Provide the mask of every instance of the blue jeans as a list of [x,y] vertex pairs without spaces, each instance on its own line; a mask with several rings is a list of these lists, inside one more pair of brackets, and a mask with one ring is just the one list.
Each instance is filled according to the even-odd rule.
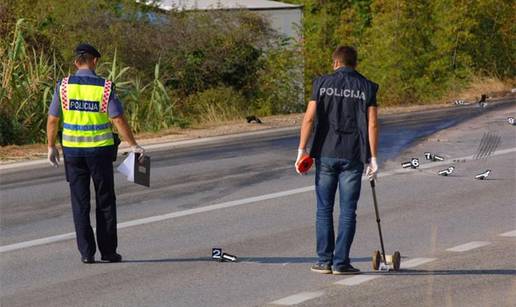
[[[316,246],[319,264],[328,264],[336,267],[350,265],[350,260],[349,255],[355,232],[356,226],[356,210],[361,188],[361,178],[364,167],[363,163],[357,160],[352,161],[343,159],[329,158],[322,158],[316,160],[316,174],[315,181],[317,202],[316,223]],[[339,189],[339,199],[340,211],[338,233],[336,243],[335,238],[333,219],[333,211],[337,186]]]

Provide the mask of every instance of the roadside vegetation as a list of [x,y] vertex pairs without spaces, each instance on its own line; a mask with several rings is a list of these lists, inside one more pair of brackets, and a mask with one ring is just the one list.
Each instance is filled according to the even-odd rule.
[[98,47],[103,55],[97,73],[115,81],[117,92],[123,102],[128,119],[135,132],[153,132],[176,127],[182,128],[242,118],[250,114],[262,116],[303,111],[302,86],[296,79],[299,66],[303,64],[305,98],[309,95],[314,78],[331,70],[331,53],[338,44],[351,44],[359,50],[360,72],[381,85],[379,100],[382,106],[430,103],[444,99],[468,98],[477,92],[514,87],[515,22],[513,1],[483,0],[465,2],[457,0],[416,1],[402,0],[282,0],[304,5],[304,23],[299,27],[304,39],[298,44],[276,34],[264,19],[248,11],[162,12],[153,5],[143,6],[132,0],[55,0],[5,0],[0,3],[0,145],[44,142],[46,116],[57,80],[73,72],[73,48],[80,42],[88,42]]
[[[331,68],[330,57],[335,45],[348,44],[356,47],[359,54],[359,71],[380,85],[380,105],[405,105],[431,103],[446,98],[470,98],[473,90],[491,91],[486,85],[491,85],[493,90],[514,87],[516,43],[516,20],[515,16],[516,2],[504,0],[479,0],[473,1],[445,0],[282,0],[288,3],[304,4],[304,22],[302,29],[304,40],[305,78],[305,90],[309,92],[314,77],[328,72]],[[477,97],[486,92],[476,92]]]
[[152,6],[142,6],[131,0],[110,1],[106,0],[59,1],[44,0],[40,1],[16,0],[0,5],[0,49],[2,86],[0,90],[0,145],[44,142],[46,117],[57,80],[73,72],[73,49],[80,42],[88,42],[98,47],[103,55],[97,73],[114,81],[117,93],[123,102],[127,117],[135,132],[150,132],[175,127],[187,127],[210,122],[220,122],[244,117],[250,114],[261,116],[283,113],[300,112],[304,106],[300,94],[302,85],[292,72],[299,68],[302,61],[298,46],[271,30],[267,22],[260,17],[247,11],[223,11],[184,13],[178,12],[165,13]]

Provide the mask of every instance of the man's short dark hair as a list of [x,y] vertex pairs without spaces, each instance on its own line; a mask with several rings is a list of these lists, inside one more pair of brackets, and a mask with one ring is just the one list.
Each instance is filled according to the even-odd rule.
[[338,61],[342,64],[346,66],[348,66],[355,67],[357,63],[357,52],[353,47],[349,46],[340,46],[336,48],[336,49],[333,53],[332,58],[333,56],[333,60]]
[[75,61],[80,65],[88,64],[92,64],[94,59],[95,59],[95,56],[88,53],[83,53],[75,56]]

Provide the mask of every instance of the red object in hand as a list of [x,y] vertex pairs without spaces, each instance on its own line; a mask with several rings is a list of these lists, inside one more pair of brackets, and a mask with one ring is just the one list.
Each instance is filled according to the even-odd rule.
[[313,164],[313,158],[309,156],[304,156],[299,163],[298,168],[299,172],[304,173],[308,172],[312,166]]

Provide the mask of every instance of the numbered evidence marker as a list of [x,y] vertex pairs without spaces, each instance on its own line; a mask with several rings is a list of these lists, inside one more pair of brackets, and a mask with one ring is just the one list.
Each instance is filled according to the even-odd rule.
[[454,166],[451,166],[438,172],[439,175],[444,176],[448,176],[452,174],[455,168]]
[[215,260],[222,261],[222,254],[223,256],[222,249],[220,248],[212,248],[212,259]]
[[410,161],[404,162],[401,164],[403,168],[409,168],[409,167],[414,169],[418,168],[420,164],[419,163],[419,159],[417,158],[412,158]]
[[426,160],[430,160],[435,162],[436,161],[444,161],[444,157],[434,154],[433,154],[429,152],[426,152],[424,153]]
[[492,170],[487,169],[486,171],[482,173],[475,176],[475,179],[483,180],[488,179],[486,178],[490,175],[491,171]]
[[514,117],[509,117],[508,116],[507,121],[510,125],[516,125],[516,121]]
[[222,256],[222,260],[225,261],[237,262],[237,260],[238,260],[236,256],[225,253],[223,253]]
[[221,248],[212,248],[212,259],[215,260],[222,262],[225,261],[236,262],[238,261],[237,256],[232,255],[225,253],[223,253]]

